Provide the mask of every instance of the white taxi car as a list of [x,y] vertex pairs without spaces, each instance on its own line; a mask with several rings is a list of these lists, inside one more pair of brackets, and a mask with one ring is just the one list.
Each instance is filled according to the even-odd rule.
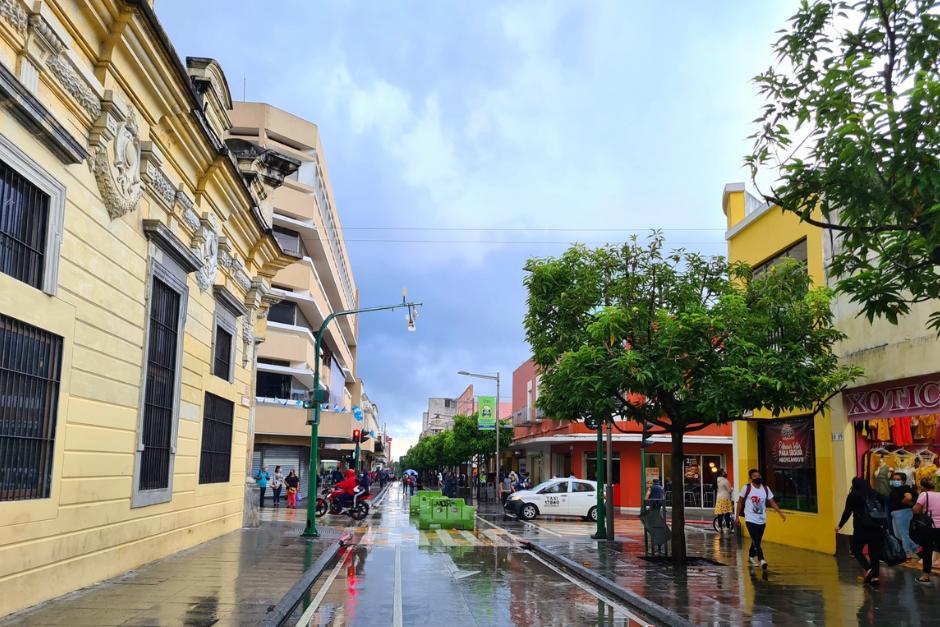
[[590,520],[597,520],[596,498],[597,500],[596,482],[574,478],[552,478],[541,483],[529,490],[521,490],[513,493],[507,498],[504,508],[506,512],[523,520],[530,520],[539,516],[577,516]]

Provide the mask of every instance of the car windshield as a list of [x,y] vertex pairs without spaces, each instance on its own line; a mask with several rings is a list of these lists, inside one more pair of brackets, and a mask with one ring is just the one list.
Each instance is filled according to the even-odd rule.
[[531,489],[534,492],[539,493],[546,488],[556,484],[558,482],[557,478],[552,480],[547,480],[542,482]]

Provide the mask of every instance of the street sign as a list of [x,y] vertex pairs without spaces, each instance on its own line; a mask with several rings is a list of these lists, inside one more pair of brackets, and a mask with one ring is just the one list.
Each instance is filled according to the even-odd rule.
[[478,430],[496,430],[496,398],[493,396],[479,396],[478,401],[479,412],[478,415]]

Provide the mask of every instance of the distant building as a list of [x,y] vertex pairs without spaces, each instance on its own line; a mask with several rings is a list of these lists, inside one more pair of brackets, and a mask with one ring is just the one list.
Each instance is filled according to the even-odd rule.
[[[562,477],[571,475],[592,480],[596,480],[596,431],[591,431],[581,422],[554,420],[537,408],[539,381],[536,365],[529,359],[514,371],[512,379],[512,421],[514,432],[512,443],[502,455],[501,469],[530,473],[532,482],[536,483],[554,476]],[[683,485],[684,501],[688,506],[713,507],[716,473],[719,468],[727,468],[731,479],[732,443],[731,426],[709,426],[685,437],[685,457],[681,460],[673,460],[669,435],[654,435],[646,452],[645,483],[656,477],[665,483],[670,482],[673,464],[683,464],[685,480]],[[621,508],[638,508],[640,504],[640,446],[642,427],[633,421],[618,421],[613,436],[613,469],[614,505]]]
[[[454,416],[459,415],[471,416],[477,412],[477,401],[474,395],[474,387],[471,383],[457,398],[428,398],[428,410],[422,414],[422,429],[420,437],[428,437],[452,428],[454,423]],[[510,418],[512,413],[512,405],[511,401],[499,402],[499,418],[506,420]]]
[[345,243],[317,125],[266,103],[235,102],[231,117],[230,141],[243,143],[246,151],[287,156],[300,162],[299,168],[287,177],[281,187],[272,194],[273,233],[283,248],[294,256],[294,262],[273,276],[271,296],[280,300],[272,306],[267,318],[267,342],[258,349],[255,434],[253,473],[263,464],[296,470],[305,484],[310,455],[309,411],[302,404],[312,396],[315,361],[320,360],[320,388],[328,394],[319,425],[320,460],[339,460],[350,453],[353,429],[368,428],[354,418],[353,407],[369,404],[356,377],[357,315],[335,318],[324,332],[320,355],[314,354],[315,334],[329,313],[357,308],[359,297]]

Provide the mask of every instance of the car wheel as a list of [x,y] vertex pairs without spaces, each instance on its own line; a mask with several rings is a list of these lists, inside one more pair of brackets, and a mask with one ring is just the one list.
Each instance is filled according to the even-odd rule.
[[528,503],[524,504],[520,510],[519,517],[522,520],[531,520],[537,517],[539,513],[538,508],[534,504]]
[[587,518],[588,520],[596,522],[598,513],[596,508],[598,507],[594,506],[589,510]]

